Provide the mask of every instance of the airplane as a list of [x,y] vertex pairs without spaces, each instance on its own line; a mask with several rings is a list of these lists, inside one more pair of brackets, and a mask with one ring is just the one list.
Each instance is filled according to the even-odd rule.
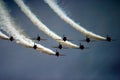
[[33,48],[36,49],[37,49],[37,44],[36,46],[35,42]]
[[89,42],[92,40],[90,38],[86,37],[86,42],[90,43]]
[[46,39],[41,38],[38,34],[37,37],[38,38],[33,38],[33,40],[41,41],[42,40],[48,40]]
[[63,47],[59,42],[59,45],[55,47],[52,48],[54,48],[65,49],[69,49],[67,47]]
[[63,41],[68,41],[66,40],[71,41],[73,40],[68,39],[64,34],[63,36]]
[[60,54],[56,49],[56,54],[55,54],[57,57],[62,56],[66,56],[64,54]]
[[56,55],[58,58],[59,54],[59,53],[60,52],[56,51]]
[[79,48],[75,48],[78,49],[82,49],[80,50],[87,49],[89,48],[87,47],[86,47],[80,43]]
[[106,41],[111,42],[112,41],[111,36],[110,38],[107,34]]
[[[62,40],[64,41],[68,41],[66,40],[70,41],[72,40],[68,39],[64,34]],[[62,39],[57,39],[60,40]]]
[[80,43],[79,49],[83,49],[82,50],[85,48],[84,45],[83,45]]
[[116,39],[112,39],[111,37],[107,35],[105,40],[102,41],[109,41],[107,42],[116,41]]
[[96,40],[92,40],[88,37],[87,36],[85,40],[80,40],[83,41],[84,41],[88,43],[93,42]]
[[68,40],[66,36],[64,34],[63,36],[63,41],[64,41]]
[[9,39],[11,41],[15,40],[14,39],[12,35]]

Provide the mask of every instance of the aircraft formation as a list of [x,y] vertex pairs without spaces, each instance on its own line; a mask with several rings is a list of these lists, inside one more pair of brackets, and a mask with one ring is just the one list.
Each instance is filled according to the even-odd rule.
[[[39,35],[37,35],[37,37],[31,39],[33,40],[40,41],[44,41],[48,40],[43,38]],[[68,49],[70,48],[63,46],[60,42],[59,45],[52,47],[54,48],[61,49],[59,50],[64,49]],[[87,39],[79,40],[79,41],[84,42],[91,43],[89,42],[94,42],[96,40],[91,40],[91,38],[87,37],[85,38]],[[89,47],[85,47],[81,42],[79,45],[79,48],[75,48],[75,49],[79,49],[84,50],[85,49],[89,49]],[[107,39],[103,41],[108,41],[109,42],[114,41],[111,37],[107,35],[106,38]],[[72,40],[68,39],[64,34],[62,39],[57,39],[60,40],[66,41],[70,41]],[[59,56],[66,56],[64,54],[60,54],[56,49],[56,54],[57,58]],[[14,41],[15,40],[13,36],[8,37],[10,38],[4,39],[7,40]],[[32,48],[36,50],[38,48],[36,44],[35,42]]]
[[[37,18],[37,17],[27,6],[22,0],[14,0],[18,7],[20,7],[21,11],[31,20],[34,25],[35,25],[41,30],[49,36],[55,40],[60,44],[58,45],[53,47],[53,48],[57,48],[61,50],[62,49],[66,49],[71,48],[85,50],[83,49],[87,49],[90,48],[85,46],[81,43],[84,42],[88,42],[86,43],[94,42],[95,40],[108,41],[109,42],[113,41],[113,39],[109,36],[107,34],[106,38],[99,35],[95,34],[90,31],[89,31],[81,26],[81,25],[78,24],[68,16],[64,13],[64,11],[60,10],[62,9],[58,7],[60,6],[53,1],[52,3],[50,0],[46,0],[45,2],[52,8],[54,12],[56,12],[58,16],[72,27],[79,31],[81,33],[86,36],[86,38],[82,40],[79,40],[80,42],[79,46],[69,41],[73,41],[71,40],[66,36],[64,34],[62,38],[51,30]],[[0,4],[1,13],[0,18],[1,16],[1,25],[4,25],[1,29],[5,27],[5,32],[6,32],[11,36],[5,36],[4,34],[0,33],[0,38],[7,40],[14,41],[14,40],[18,43],[26,47],[32,48],[36,50],[38,50],[45,53],[58,56],[63,56],[63,54],[60,54],[56,49],[56,53],[48,48],[45,47],[40,44],[36,44],[38,43],[34,41],[36,40],[37,41],[44,41],[48,40],[43,38],[39,35],[36,35],[38,36],[34,38],[30,38],[28,39],[24,34],[20,34],[15,28],[16,25],[13,24],[14,21],[11,18],[9,14],[9,12],[5,6],[4,4]],[[8,22],[10,23],[5,23],[3,22]],[[94,40],[93,40],[91,39],[96,39]],[[8,18],[5,17],[7,16]],[[15,32],[17,33],[14,33]]]

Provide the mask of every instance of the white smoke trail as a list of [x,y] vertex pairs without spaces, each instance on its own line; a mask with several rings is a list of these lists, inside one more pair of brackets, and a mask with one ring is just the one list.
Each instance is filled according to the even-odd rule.
[[78,24],[74,22],[71,18],[68,17],[66,13],[64,13],[64,11],[59,7],[61,6],[57,5],[58,4],[54,1],[56,0],[44,0],[56,14],[67,23],[80,32],[87,37],[88,37],[98,40],[106,40],[106,38],[99,35],[93,33],[87,30]]
[[0,31],[0,38],[2,39],[9,40],[9,37]]
[[65,46],[72,48],[76,48],[80,47],[68,41],[63,41],[61,37],[56,34],[48,28],[47,27],[47,26],[42,23],[36,16],[33,12],[32,14],[32,11],[28,8],[30,7],[27,7],[23,1],[24,0],[14,0],[16,3],[26,15],[27,16],[28,16],[33,23],[40,29],[49,36],[51,37],[58,42],[64,45]]
[[41,52],[46,53],[51,55],[55,55],[57,53],[39,44],[35,43],[31,40],[27,38],[16,29],[14,28],[17,26],[13,20],[10,16],[8,11],[5,7],[5,5],[3,1],[1,0],[0,1],[0,26],[2,26],[1,29],[2,29],[12,36],[13,36],[13,37],[16,41],[16,43],[18,43],[26,47],[33,48],[34,44],[37,45],[37,49],[35,49]]

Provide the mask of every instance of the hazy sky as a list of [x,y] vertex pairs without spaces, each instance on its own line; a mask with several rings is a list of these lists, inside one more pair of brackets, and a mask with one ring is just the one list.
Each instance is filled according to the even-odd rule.
[[[15,41],[12,42],[0,39],[0,80],[42,80],[40,79],[47,80],[100,80],[119,80],[120,78],[120,33],[119,29],[120,23],[120,2],[117,0],[58,0],[59,4],[68,15],[69,16],[78,23],[83,26],[87,29],[93,32],[102,36],[106,36],[108,34],[112,37],[117,40],[111,43],[102,41],[97,41],[92,43],[88,43],[82,42],[84,45],[89,47],[89,49],[83,50],[84,51],[75,49],[57,50],[60,52],[66,55],[66,56],[61,57],[57,57],[44,54],[34,50],[35,49],[29,49],[15,43]],[[61,36],[64,34],[69,38],[73,40],[72,42],[79,45],[80,42],[77,40],[85,39],[85,37],[62,20],[55,14],[43,0],[25,0],[25,2],[30,8],[44,24],[57,34]],[[39,34],[43,37],[47,39],[49,39],[45,42],[43,41],[39,43],[55,51],[56,49],[52,48],[52,46],[56,46],[59,44],[56,42],[41,31],[35,26],[12,0],[4,0],[11,15],[16,23],[21,26],[22,29],[31,37],[36,37],[38,33]]]

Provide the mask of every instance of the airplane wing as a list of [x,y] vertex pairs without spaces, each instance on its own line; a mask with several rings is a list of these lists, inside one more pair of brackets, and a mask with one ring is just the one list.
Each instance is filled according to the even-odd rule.
[[40,39],[43,40],[48,40],[46,39]]
[[[90,40],[90,42],[95,42],[97,40]],[[86,40],[85,40],[80,40],[78,41],[87,42]]]
[[54,46],[53,48],[60,48],[58,46]]

